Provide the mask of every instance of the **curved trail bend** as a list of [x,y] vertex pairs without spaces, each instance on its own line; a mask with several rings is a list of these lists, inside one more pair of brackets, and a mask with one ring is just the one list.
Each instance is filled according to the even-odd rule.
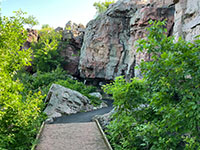
[[101,115],[105,114],[109,112],[113,109],[112,102],[113,104],[113,100],[104,100],[108,105],[108,107],[103,108],[96,110],[88,112],[81,112],[76,114],[68,115],[64,115],[61,117],[55,119],[53,123],[53,124],[64,123],[76,123],[91,122],[93,117],[96,115]]

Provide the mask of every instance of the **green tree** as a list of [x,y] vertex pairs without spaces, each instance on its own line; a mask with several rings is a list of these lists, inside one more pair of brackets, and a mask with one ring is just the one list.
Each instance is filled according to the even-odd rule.
[[1,19],[1,14],[2,8],[1,4],[2,2],[0,0],[0,17]]
[[42,27],[42,29],[50,29],[51,28],[50,25],[47,24],[43,24]]
[[105,91],[113,95],[115,101],[114,104],[117,110],[111,123],[108,128],[109,136],[113,146],[117,150],[123,149],[130,150],[166,150],[170,149],[179,150],[195,150],[200,149],[200,103],[199,99],[200,95],[200,40],[198,39],[192,43],[179,39],[179,41],[175,43],[173,37],[167,37],[165,26],[165,22],[154,22],[150,21],[151,27],[147,29],[149,32],[146,38],[138,41],[138,51],[146,52],[151,54],[151,61],[147,62],[142,61],[140,68],[144,77],[142,80],[134,79],[129,84],[122,78],[117,78],[114,83],[104,87]]
[[26,22],[32,30],[33,26],[35,26],[39,24],[38,19],[37,21],[36,17],[32,16],[28,16],[27,20],[26,18],[27,22]]
[[16,11],[14,16],[9,18],[7,17],[2,17],[0,21],[0,84],[0,149],[16,150],[19,149],[21,150],[30,149],[31,143],[33,141],[41,122],[41,115],[42,97],[40,93],[28,93],[25,102],[22,98],[21,94],[20,94],[23,89],[23,84],[20,83],[19,80],[14,80],[13,78],[16,73],[25,66],[30,65],[31,55],[32,52],[31,49],[25,50],[21,48],[26,40],[27,38],[27,32],[23,26],[30,23],[28,19],[22,15],[26,14],[21,11]]
[[100,2],[96,2],[92,5],[96,8],[97,11],[97,15],[98,14],[105,12],[109,6],[111,4],[115,3],[115,0],[105,0],[105,2],[102,2],[98,1]]
[[34,57],[33,62],[34,70],[36,71],[38,70],[44,72],[48,72],[53,70],[57,68],[57,66],[61,65],[63,59],[61,57],[59,53],[58,48],[59,43],[61,40],[62,35],[60,32],[56,32],[54,29],[49,27],[50,26],[45,25],[39,32],[40,38],[38,42],[32,43],[32,45],[31,46],[34,52]]

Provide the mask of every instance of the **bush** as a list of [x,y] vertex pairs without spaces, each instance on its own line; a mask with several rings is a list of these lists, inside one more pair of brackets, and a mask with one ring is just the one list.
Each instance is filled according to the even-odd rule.
[[[17,11],[15,16],[8,18],[6,17],[0,18],[0,66],[0,149],[17,150],[19,149],[22,150],[30,149],[34,138],[38,131],[40,124],[43,119],[43,115],[41,112],[43,106],[41,93],[29,93],[24,101],[22,98],[22,95],[20,94],[23,90],[23,85],[18,80],[14,80],[13,77],[17,71],[21,69],[25,66],[30,64],[31,53],[31,49],[25,50],[21,49],[27,38],[27,32],[23,27],[26,23],[30,23],[30,20],[22,16],[26,13],[19,11]],[[33,17],[30,18],[33,19]]]
[[112,94],[114,99],[114,105],[116,110],[117,110],[115,114],[113,116],[113,120],[108,127],[108,137],[114,149],[118,150],[125,149],[129,150],[127,149],[133,150],[140,145],[141,140],[140,137],[137,137],[137,132],[136,125],[141,123],[141,124],[149,117],[150,117],[147,110],[149,109],[148,104],[148,102],[146,96],[146,85],[145,80],[140,80],[136,78],[132,79],[132,82],[126,82],[124,78],[122,77],[117,77],[114,82],[105,86],[104,87],[104,91],[109,94]]
[[34,56],[33,63],[34,71],[38,71],[37,70],[44,72],[49,72],[56,69],[57,67],[58,66],[62,64],[63,60],[63,59],[60,55],[58,49],[59,41],[60,43],[62,35],[60,32],[56,32],[53,28],[51,28],[46,25],[40,30],[39,31],[39,37],[40,35],[39,41],[31,44],[31,46],[34,52]]
[[115,3],[115,1],[114,0],[110,1],[111,0],[105,0],[105,2],[96,2],[92,5],[96,8],[97,12],[97,14],[103,13],[104,12],[108,9],[109,5]]
[[73,90],[78,91],[82,94],[89,98],[90,99],[92,104],[95,106],[100,105],[102,101],[99,99],[93,96],[89,95],[91,93],[96,91],[96,87],[92,86],[86,86],[84,83],[76,81],[77,80],[73,80],[69,78],[65,80],[59,80],[55,83],[61,85],[67,88],[69,88]]
[[159,22],[149,22],[153,25],[148,29],[149,33],[146,39],[139,40],[138,43],[139,51],[150,53],[153,59],[149,62],[142,62],[140,68],[145,79],[139,81],[135,79],[130,83],[125,83],[125,81],[117,79],[112,85],[105,87],[105,91],[113,94],[117,111],[113,118],[108,130],[110,139],[115,149],[146,150],[161,150],[165,149],[188,150],[195,150],[200,149],[200,106],[199,108],[200,103],[199,99],[200,95],[200,44],[200,40],[197,40],[193,43],[187,42],[181,39],[175,44],[173,37],[168,37],[163,33],[167,31],[164,27],[166,23],[158,21]]
[[35,75],[30,74],[24,71],[20,71],[15,77],[15,79],[19,79],[24,85],[25,89],[23,91],[23,95],[25,95],[30,91],[32,91],[37,92],[41,90],[43,95],[47,94],[50,87],[48,86],[51,84],[59,80],[65,80],[67,77],[67,73],[64,71],[59,67],[57,69],[50,72],[43,72],[37,71],[35,74]]
[[67,74],[67,72],[63,71],[59,66],[56,70],[49,72],[44,73],[38,71],[35,76],[27,73],[28,72],[19,72],[15,79],[19,79],[24,85],[25,89],[24,87],[23,93],[24,99],[26,98],[26,94],[30,91],[36,92],[41,91],[42,93],[42,95],[44,95],[48,94],[49,89],[53,83],[58,84],[70,89],[78,91],[82,94],[88,97],[91,101],[93,105],[98,105],[102,102],[97,98],[89,95],[89,93],[94,92],[96,91],[96,87],[92,86],[87,86],[81,82],[79,82],[76,80],[71,79]]

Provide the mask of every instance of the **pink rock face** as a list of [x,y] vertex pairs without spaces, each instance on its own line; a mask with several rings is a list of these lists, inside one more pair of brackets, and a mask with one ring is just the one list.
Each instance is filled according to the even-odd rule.
[[67,70],[68,73],[72,75],[77,76],[79,72],[78,69],[79,61],[79,57],[80,55],[78,50],[76,50],[76,48],[71,45],[66,46],[61,52],[61,56],[64,58],[65,62],[64,69]]
[[[142,60],[146,61],[150,61],[151,59],[151,55],[145,52],[137,52],[137,47],[136,49],[134,42],[142,38],[145,38],[148,33],[147,34],[146,27],[150,26],[148,22],[150,21],[148,20],[165,20],[166,18],[166,27],[168,32],[167,33],[168,37],[171,33],[173,28],[174,20],[174,8],[165,8],[149,7],[145,7],[137,11],[136,13],[136,17],[131,20],[131,35],[129,41],[130,44],[132,44],[131,49],[129,50],[133,51],[133,55],[135,56],[135,64],[136,66],[140,65],[140,64]],[[140,73],[135,70],[135,76],[140,76]]]
[[136,0],[136,3],[139,4],[147,4],[145,5],[149,4],[156,7],[167,7],[173,5],[175,2],[176,1],[178,0]]
[[80,51],[83,41],[83,39],[85,27],[81,24],[78,25],[69,21],[66,25],[66,26],[63,32],[63,41],[67,41],[67,42],[62,49],[60,54],[64,59],[65,60],[64,69],[70,74],[74,76],[78,76],[79,74],[78,66],[79,64]]
[[[31,29],[27,29],[28,35],[27,41],[25,42],[22,48],[23,49],[27,50],[28,49],[30,48],[30,44],[33,42],[37,42],[39,38],[39,36],[37,30]],[[33,71],[33,67],[31,66],[27,66],[25,67],[26,71],[31,72]],[[32,58],[33,60],[33,56],[32,54]],[[32,60],[30,63],[32,64]]]
[[30,47],[30,43],[33,42],[37,42],[39,37],[37,30],[31,29],[27,29],[28,34],[28,38],[26,42],[24,44],[23,49],[29,49]]
[[[81,51],[80,62],[79,66],[80,72],[81,77],[88,78],[100,78],[110,80],[114,79],[117,76],[124,75],[128,78],[134,76],[134,66],[139,63],[143,58],[146,62],[151,58],[146,54],[136,53],[135,41],[146,36],[146,27],[148,27],[148,22],[150,19],[155,20],[162,20],[167,19],[167,27],[169,34],[172,29],[174,17],[174,8],[162,7],[156,7],[161,5],[161,3],[158,5],[154,4],[152,7],[147,0],[137,0],[139,1],[131,0],[123,1],[119,1],[113,5],[104,13],[98,16],[96,19],[89,22],[86,28],[83,45]],[[168,2],[163,0],[162,2]]]
[[[117,73],[119,71],[115,70],[114,70],[121,58],[123,49],[123,43],[120,43],[119,35],[118,35],[120,31],[122,31],[123,26],[122,22],[119,22],[118,19],[109,20],[108,18],[105,18],[105,24],[99,20],[100,22],[95,25],[94,30],[95,31],[94,36],[92,36],[88,35],[90,39],[84,39],[87,40],[85,44],[87,44],[82,46],[87,48],[87,49],[84,54],[84,58],[81,60],[81,64],[83,64],[86,69],[82,70],[84,74],[85,74],[87,78],[99,78],[104,77],[108,79],[113,77],[113,73]],[[113,70],[108,70],[106,74],[106,68],[107,70],[109,66],[109,69],[113,68],[111,69]],[[112,73],[108,72],[112,71]],[[88,33],[91,34],[91,32]]]

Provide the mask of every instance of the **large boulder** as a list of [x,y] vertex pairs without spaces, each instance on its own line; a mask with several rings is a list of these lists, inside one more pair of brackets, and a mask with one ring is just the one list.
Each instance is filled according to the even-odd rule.
[[79,66],[80,72],[80,76],[84,78],[97,78],[109,80],[113,80],[117,76],[124,75],[128,78],[135,76],[134,66],[140,63],[141,59],[145,59],[147,62],[150,58],[149,55],[145,53],[137,53],[135,46],[135,41],[146,36],[146,32],[145,28],[148,27],[148,22],[150,19],[155,20],[162,20],[167,19],[167,23],[168,35],[172,32],[174,17],[174,7],[172,6],[173,2],[172,1],[162,0],[158,1],[146,0],[147,1],[141,0],[136,1],[134,0],[121,0],[110,6],[106,12],[100,15],[95,19],[89,22],[86,28],[83,45],[81,49],[80,63]]
[[80,93],[76,91],[69,89],[57,84],[53,84],[50,89],[47,96],[46,101],[48,104],[45,110],[44,111],[48,116],[48,122],[52,122],[54,118],[61,117],[63,114],[68,115],[83,111],[89,111],[93,110],[93,106],[91,104],[89,99]]

